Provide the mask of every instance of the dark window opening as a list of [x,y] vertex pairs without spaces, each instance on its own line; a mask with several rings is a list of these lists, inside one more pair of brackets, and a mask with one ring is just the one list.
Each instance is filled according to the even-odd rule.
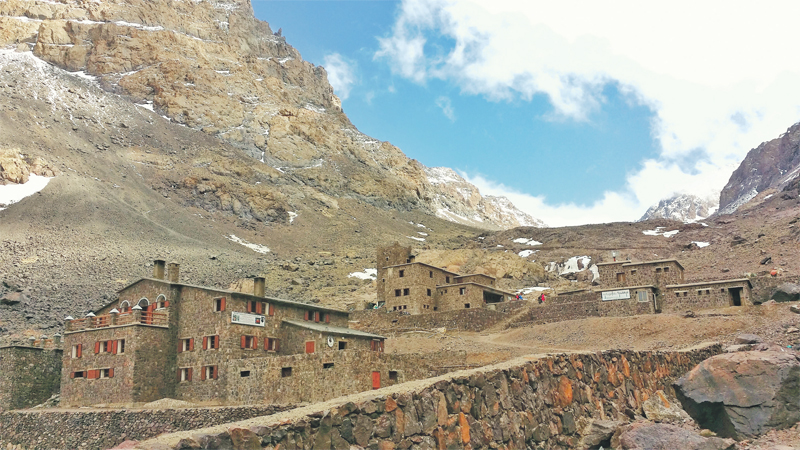
[[436,306],[434,306],[433,309],[434,311],[438,311],[438,307]]
[[404,270],[399,270],[399,277],[404,277]]
[[288,377],[292,376],[292,367],[283,367],[281,370],[281,376],[284,377]]
[[225,297],[221,297],[219,298],[215,298],[214,301],[214,311],[216,312],[220,312],[225,310],[226,303],[226,299]]
[[464,295],[466,293],[466,289],[465,287],[461,287],[459,291],[460,295]]
[[76,371],[78,372],[73,372],[73,374],[72,378],[85,378],[85,372],[83,371]]
[[345,341],[339,341],[338,344],[338,349],[341,350],[345,350],[347,346],[347,342]]
[[429,278],[433,278],[433,272],[431,271],[429,271]]
[[323,369],[330,369],[334,367],[334,363],[330,362],[332,363],[323,363]]
[[395,289],[395,296],[397,297],[401,296],[401,290],[399,289]]
[[467,309],[468,309],[472,306],[471,305],[470,303],[466,303],[465,305],[464,303],[464,308]]
[[688,291],[685,291],[683,294],[684,297],[688,296]]
[[657,273],[661,273],[662,271],[662,269],[660,268],[656,268],[655,271]]
[[432,292],[431,289],[427,289],[427,296],[430,296],[428,297],[432,296]]
[[449,285],[450,281],[450,277],[448,276],[446,276],[446,283],[448,283]]
[[408,296],[410,292],[410,289],[408,288],[404,288],[403,291],[403,296]]
[[409,258],[407,258],[406,261],[406,263],[410,263],[411,259]]
[[240,373],[240,377],[249,377],[251,372],[248,370],[244,371],[241,371]]
[[389,380],[392,381],[396,382],[398,379],[398,372],[396,371],[389,371],[388,376],[389,374]]

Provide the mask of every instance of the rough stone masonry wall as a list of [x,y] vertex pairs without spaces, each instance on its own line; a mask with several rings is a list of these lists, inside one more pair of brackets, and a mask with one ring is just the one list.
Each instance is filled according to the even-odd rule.
[[639,302],[635,297],[623,300],[601,301],[599,293],[587,292],[565,296],[547,297],[546,303],[535,305],[525,314],[515,320],[510,326],[515,327],[531,324],[539,324],[580,319],[591,317],[612,317],[654,314],[654,307],[653,302]]
[[83,449],[90,450],[111,448],[126,440],[144,440],[164,433],[201,428],[221,423],[269,415],[293,407],[287,406],[260,406],[150,410],[61,411],[56,410],[24,411],[11,411],[0,413],[0,447],[4,450],[8,448],[25,450],[44,449]]
[[58,349],[47,349],[19,346],[0,347],[0,410],[25,408],[41,404],[60,390],[61,359],[62,351]]
[[722,351],[718,344],[683,352],[653,352],[609,351],[601,353],[560,355],[515,360],[500,364],[358,394],[266,417],[165,436],[141,443],[136,448],[153,450],[198,448],[211,449],[227,448],[244,449],[349,448],[351,444],[367,448],[390,449],[444,449],[521,448],[556,449],[576,448],[581,432],[591,419],[627,419],[630,414],[641,411],[641,403],[659,389],[674,395],[671,383],[703,360]]
[[365,310],[351,312],[350,328],[379,333],[384,333],[416,329],[430,330],[443,327],[448,330],[469,331],[482,331],[505,319],[514,313],[532,304],[526,301],[512,301],[488,305],[488,308],[476,308],[436,312],[417,315],[401,315],[400,313],[388,312],[382,309],[378,310]]

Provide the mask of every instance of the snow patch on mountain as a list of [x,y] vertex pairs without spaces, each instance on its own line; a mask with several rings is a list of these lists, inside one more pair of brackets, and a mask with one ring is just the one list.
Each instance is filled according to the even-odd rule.
[[716,212],[719,206],[719,193],[705,197],[701,197],[689,194],[679,194],[669,198],[661,200],[657,205],[651,206],[638,221],[660,218],[676,220],[686,223],[693,223],[706,218]]

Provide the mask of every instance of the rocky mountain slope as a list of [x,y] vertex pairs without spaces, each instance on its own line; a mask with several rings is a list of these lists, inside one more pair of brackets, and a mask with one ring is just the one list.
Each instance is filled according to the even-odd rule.
[[713,214],[718,208],[718,196],[703,198],[689,194],[677,194],[670,198],[661,200],[657,205],[651,206],[643,216],[638,221],[642,221],[661,218],[674,220],[688,223],[703,219]]
[[[105,91],[121,95],[125,99],[177,123],[228,142],[264,165],[260,170],[284,173],[296,183],[330,197],[351,197],[379,207],[437,212],[444,197],[452,207],[475,218],[471,224],[491,229],[520,225],[518,213],[450,195],[428,181],[423,164],[408,159],[398,148],[360,133],[348,120],[327,79],[325,70],[302,60],[301,55],[282,38],[273,34],[268,24],[254,18],[249,0],[189,2],[118,0],[97,2],[21,0],[8,0],[0,3],[0,45],[15,45],[18,51],[32,50],[34,57],[71,72],[78,72]],[[273,189],[271,207],[262,208],[251,193],[228,184],[224,190],[206,183],[198,187],[188,178],[184,184],[200,193],[197,205],[216,204],[245,219],[286,223],[290,205],[280,201]]]
[[789,184],[795,181],[800,173],[800,122],[789,128],[784,134],[777,138],[763,143],[749,152],[741,164],[733,173],[729,181],[722,191],[720,197],[720,214],[729,214],[767,189],[772,188],[779,191]]

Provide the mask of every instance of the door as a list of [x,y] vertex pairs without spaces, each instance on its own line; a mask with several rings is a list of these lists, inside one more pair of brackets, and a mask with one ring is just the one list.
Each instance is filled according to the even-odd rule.
[[743,288],[730,288],[729,290],[730,296],[730,300],[731,306],[740,306],[742,305],[741,300],[741,293]]
[[373,371],[372,374],[372,388],[375,389],[380,389],[381,387],[381,376],[379,371]]

